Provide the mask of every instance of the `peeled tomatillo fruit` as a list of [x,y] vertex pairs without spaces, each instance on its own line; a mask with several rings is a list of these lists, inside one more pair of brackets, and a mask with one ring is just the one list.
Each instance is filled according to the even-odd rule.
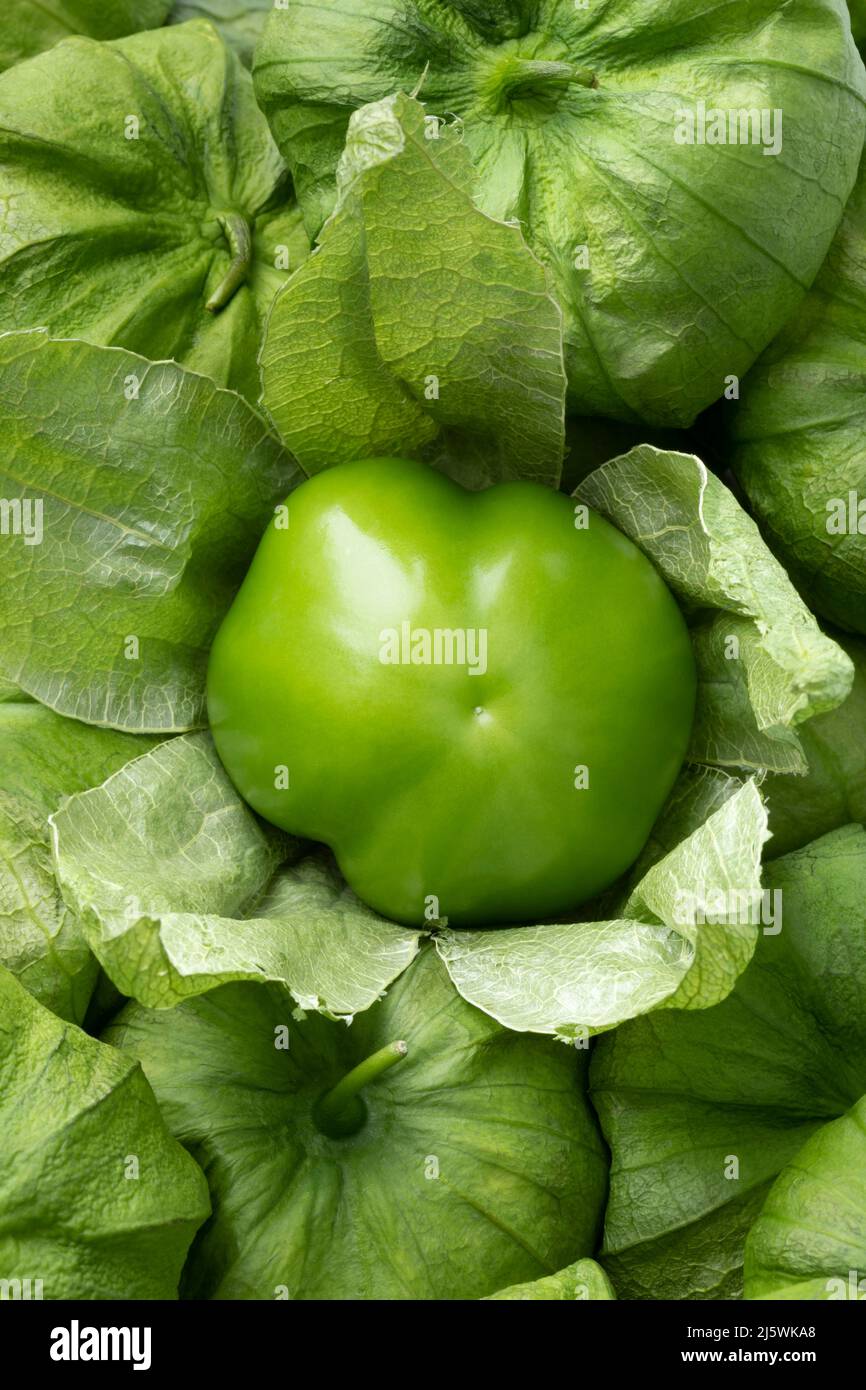
[[612,883],[637,857],[682,765],[693,719],[696,679],[689,635],[676,602],[644,554],[599,515],[538,484],[518,480],[472,494],[423,464],[378,458],[344,465],[305,481],[275,515],[213,646],[208,679],[209,716],[219,755],[241,795],[265,818],[288,831],[330,845],[350,886],[371,908],[408,925],[446,919],[453,926],[539,921],[564,914]]

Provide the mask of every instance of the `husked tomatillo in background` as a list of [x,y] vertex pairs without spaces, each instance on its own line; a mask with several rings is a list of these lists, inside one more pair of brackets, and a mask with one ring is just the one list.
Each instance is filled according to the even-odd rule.
[[317,237],[335,202],[335,178],[353,111],[399,92],[419,94],[432,126],[454,123],[473,162],[473,198],[490,217],[519,223],[532,250],[548,268],[563,313],[570,410],[658,426],[685,426],[722,394],[729,374],[743,374],[792,313],[820,267],[855,178],[864,120],[862,73],[841,0],[786,4],[768,0],[700,6],[693,0],[351,0],[295,0],[272,11],[253,63],[256,93],[294,176],[307,231]]

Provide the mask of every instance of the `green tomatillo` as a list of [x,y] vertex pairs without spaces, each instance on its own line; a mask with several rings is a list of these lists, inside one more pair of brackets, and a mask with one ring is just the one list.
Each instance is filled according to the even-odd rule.
[[453,926],[524,922],[562,915],[608,886],[630,866],[644,844],[684,760],[693,716],[696,681],[689,635],[675,600],[642,552],[598,514],[539,484],[520,480],[473,494],[423,464],[379,458],[344,465],[307,480],[276,513],[213,646],[208,681],[209,714],[217,749],[238,790],[257,812],[290,832],[329,844],[357,896],[385,915],[410,925],[446,920]]

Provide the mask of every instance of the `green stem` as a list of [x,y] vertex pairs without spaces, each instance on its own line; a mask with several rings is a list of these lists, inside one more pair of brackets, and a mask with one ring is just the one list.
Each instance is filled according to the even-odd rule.
[[355,1133],[363,1126],[368,1114],[360,1091],[405,1057],[408,1051],[406,1042],[401,1040],[388,1044],[357,1065],[317,1102],[314,1108],[314,1119],[319,1129],[331,1138],[343,1138]]
[[552,86],[567,87],[575,85],[590,89],[598,87],[598,79],[593,72],[566,62],[535,60],[515,58],[510,62],[502,80],[502,89],[509,98],[537,94]]
[[205,306],[208,311],[216,313],[229,302],[237,290],[246,280],[251,260],[251,235],[249,225],[241,215],[236,213],[218,214],[217,220],[222,229],[232,254],[232,260],[223,279],[210,297]]

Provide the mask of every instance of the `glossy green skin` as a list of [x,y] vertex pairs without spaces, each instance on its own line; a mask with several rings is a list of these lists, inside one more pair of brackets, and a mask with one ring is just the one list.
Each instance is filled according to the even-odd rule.
[[[586,529],[576,528],[573,501],[537,484],[516,481],[473,494],[421,464],[375,459],[321,472],[290,495],[288,529],[269,528],[213,647],[208,682],[209,715],[218,751],[239,792],[262,816],[294,833],[330,844],[349,885],[373,908],[407,925],[445,918],[453,926],[535,921],[563,915],[613,882],[637,857],[683,763],[692,721],[696,679],[688,632],[674,599],[642,552],[594,512]],[[487,670],[471,676],[466,665],[381,663],[381,635],[408,620],[414,629],[486,629]],[[589,788],[575,789],[575,768],[589,767]],[[289,768],[289,789],[275,788],[275,768]]]

